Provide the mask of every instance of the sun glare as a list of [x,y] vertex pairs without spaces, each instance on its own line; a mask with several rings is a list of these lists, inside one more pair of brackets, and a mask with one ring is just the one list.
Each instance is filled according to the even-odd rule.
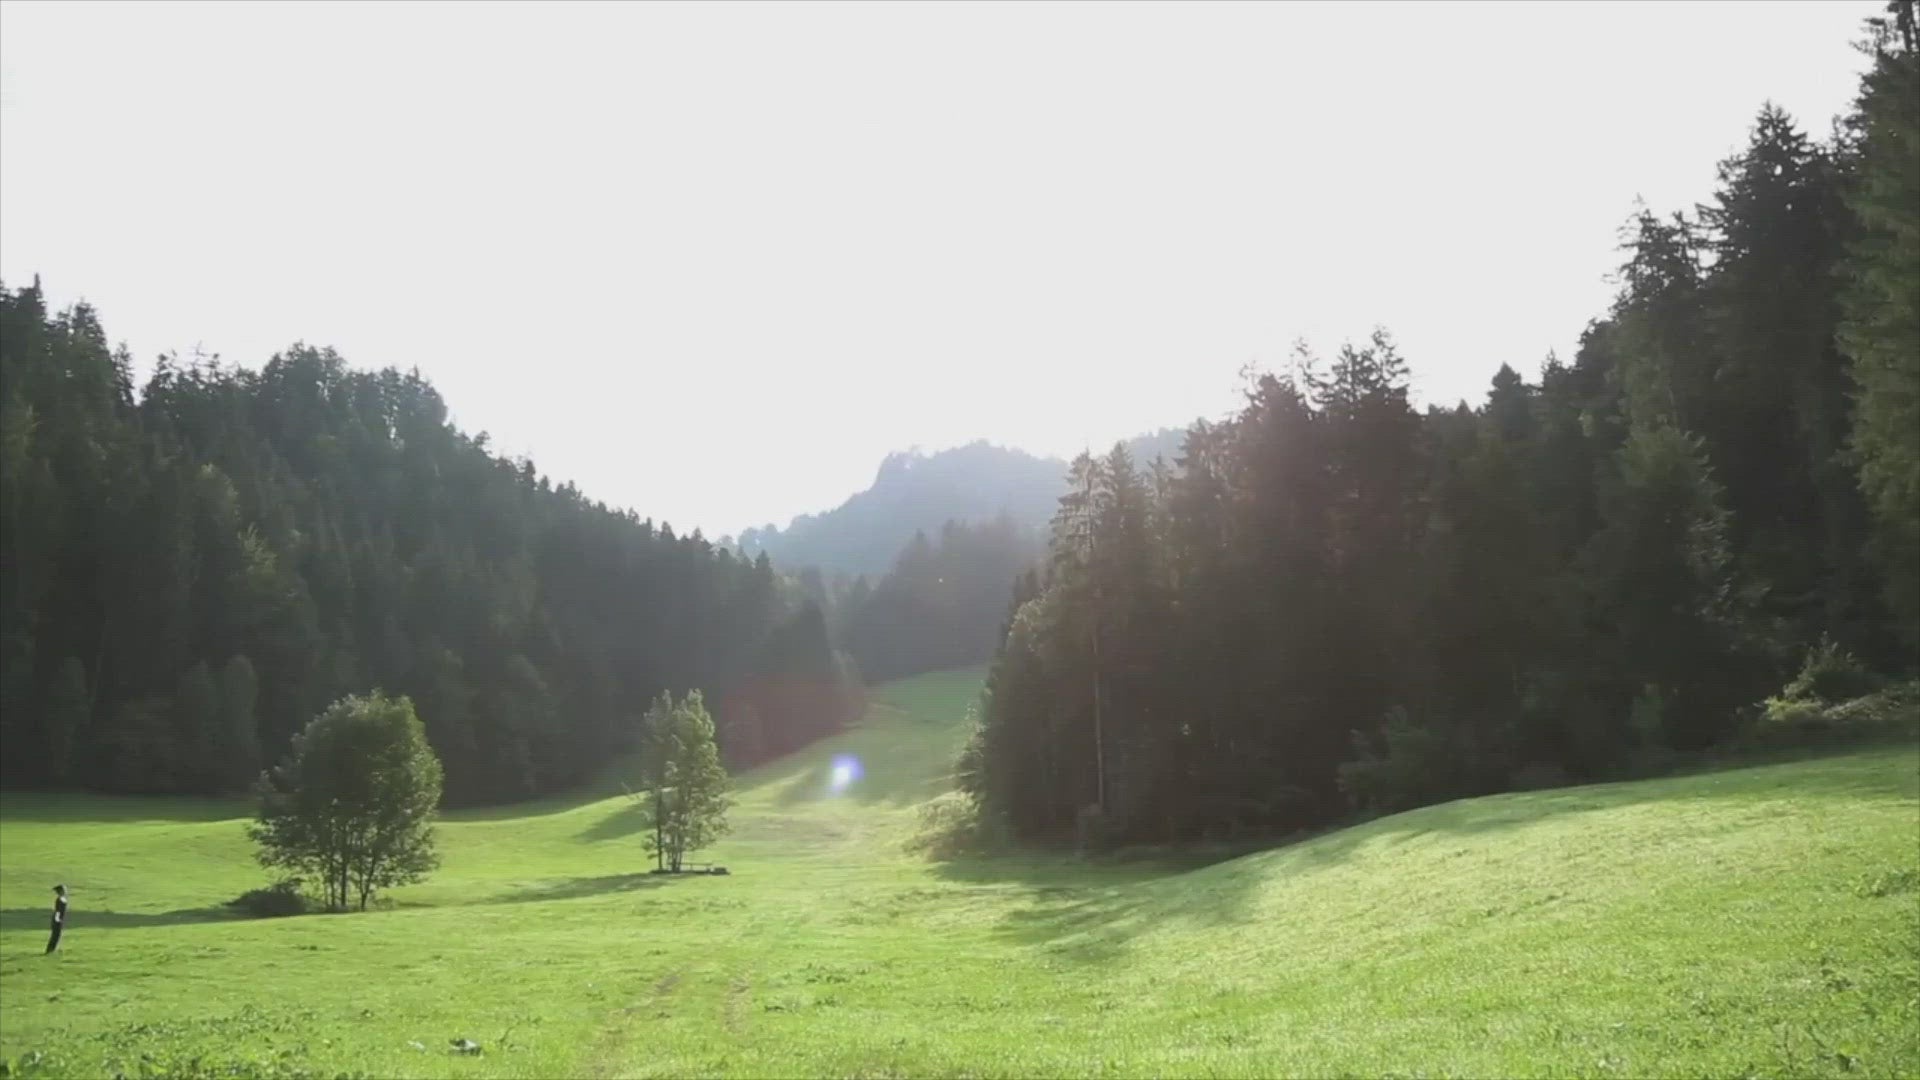
[[860,769],[858,760],[850,756],[842,756],[835,759],[829,775],[829,785],[831,792],[844,792],[860,776]]

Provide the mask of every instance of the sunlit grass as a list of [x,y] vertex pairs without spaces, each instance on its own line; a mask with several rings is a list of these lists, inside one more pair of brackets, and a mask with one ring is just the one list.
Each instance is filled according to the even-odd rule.
[[[732,876],[664,879],[646,874],[639,813],[619,794],[451,817],[443,827],[444,868],[428,883],[396,892],[389,911],[255,921],[230,919],[219,904],[262,880],[241,831],[242,806],[177,801],[8,796],[0,804],[0,1055],[64,1075],[140,1074],[140,1056],[262,1073],[519,1076],[848,1075],[1914,1075],[1920,1072],[1920,752],[1906,746],[1659,781],[1513,795],[1448,804],[1197,870],[1090,864],[1037,855],[933,862],[907,852],[917,806],[946,789],[978,672],[926,677],[882,688],[864,727],[739,779],[734,835],[711,854]],[[73,888],[73,919],[62,955],[41,957],[52,882]],[[479,1057],[454,1054],[455,1037],[481,1043]],[[859,766],[836,791],[836,764]]]

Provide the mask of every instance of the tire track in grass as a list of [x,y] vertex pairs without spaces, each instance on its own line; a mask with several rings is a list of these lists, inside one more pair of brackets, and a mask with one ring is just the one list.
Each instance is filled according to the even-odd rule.
[[[671,994],[683,981],[685,968],[673,971],[661,977],[655,984],[653,988],[653,996],[656,1001]],[[626,1012],[631,1012],[641,1007],[641,1003],[636,1003],[627,1008]]]
[[683,983],[686,968],[682,967],[668,972],[654,982],[648,995],[610,1013],[583,1065],[583,1075],[601,1080],[615,1076],[625,1059],[625,1051],[630,1041],[636,1021],[642,1012],[665,1001]]
[[723,1005],[723,1024],[728,1032],[736,1037],[744,1034],[747,998],[752,986],[747,974],[743,973],[733,979]]

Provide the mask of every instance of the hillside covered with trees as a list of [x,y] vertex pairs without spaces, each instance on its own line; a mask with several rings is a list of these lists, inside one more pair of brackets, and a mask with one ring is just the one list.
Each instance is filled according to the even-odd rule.
[[933,540],[917,532],[888,573],[871,586],[864,576],[856,579],[834,604],[836,635],[868,682],[880,682],[921,673],[979,665],[991,658],[1004,630],[1005,590],[1010,582],[1039,566],[1045,556],[1045,538],[1019,526],[1008,513],[976,525],[949,521]]
[[823,612],[770,566],[598,502],[489,451],[487,438],[454,430],[438,393],[416,373],[351,371],[333,351],[296,345],[257,370],[165,359],[137,395],[127,354],[111,349],[101,322],[87,306],[50,314],[37,284],[0,293],[0,730],[7,782],[134,792],[216,792],[242,789],[327,702],[376,688],[412,697],[446,770],[446,798],[454,804],[512,800],[573,785],[637,736],[638,720],[662,690],[706,689],[731,756],[742,762],[796,747],[837,728],[855,707],[856,690],[828,639]]
[[[875,579],[886,574],[917,534],[936,536],[951,522],[975,526],[1003,515],[1035,540],[1044,540],[1047,522],[1065,489],[1065,461],[980,441],[933,453],[906,451],[887,455],[871,485],[832,510],[796,518],[784,530],[772,524],[742,531],[735,546],[750,557],[767,552],[781,569],[818,568],[830,583],[835,577]],[[1175,428],[1127,439],[1128,448],[1144,460],[1177,451],[1181,433]]]
[[962,772],[965,785],[1017,835],[1153,839],[1273,833],[1322,825],[1353,809],[1392,809],[1560,779],[1607,777],[1727,741],[1756,702],[1779,688],[1809,654],[1854,656],[1884,673],[1913,669],[1920,637],[1920,59],[1914,48],[1914,4],[1903,1],[1873,27],[1872,62],[1853,115],[1821,142],[1772,105],[1760,111],[1747,146],[1720,166],[1714,201],[1691,214],[1639,212],[1626,229],[1616,302],[1587,328],[1572,362],[1549,358],[1535,383],[1502,365],[1481,405],[1418,412],[1408,403],[1408,365],[1386,335],[1258,381],[1236,418],[1190,431],[1175,469],[1147,470],[1126,448],[1074,462],[1043,579],[1021,581]]
[[[826,514],[798,518],[785,533],[774,527],[747,530],[735,547],[741,557],[772,555],[777,565],[794,570],[802,592],[826,609],[833,635],[869,683],[987,662],[1004,631],[1003,597],[1009,581],[1038,568],[1045,558],[1048,522],[1066,488],[1066,462],[978,442],[930,455],[913,452],[889,455],[872,486]],[[1165,429],[1125,441],[1130,452],[1146,460],[1176,455],[1183,432]]]

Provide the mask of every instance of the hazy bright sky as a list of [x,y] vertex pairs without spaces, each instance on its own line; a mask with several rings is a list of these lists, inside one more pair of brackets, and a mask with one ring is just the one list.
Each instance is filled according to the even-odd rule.
[[1569,357],[1580,329],[1608,303],[1617,232],[1639,194],[1660,211],[1709,198],[1715,162],[1741,143],[1754,111],[1771,97],[1820,135],[1851,98],[1862,59],[1848,47],[1878,2],[1446,4],[743,4],[35,4],[11,0],[0,9],[0,277],[18,287],[38,272],[56,304],[86,297],[141,361],[196,346],[254,367],[295,340],[335,345],[354,366],[418,366],[440,388],[459,423],[589,494],[712,536],[829,507],[867,484],[885,452],[987,439],[1052,454],[1231,409],[1245,363],[1280,365],[1297,337],[1327,353],[1381,323],[1402,343],[1423,401],[1477,398],[1501,361],[1532,375],[1549,348]]

